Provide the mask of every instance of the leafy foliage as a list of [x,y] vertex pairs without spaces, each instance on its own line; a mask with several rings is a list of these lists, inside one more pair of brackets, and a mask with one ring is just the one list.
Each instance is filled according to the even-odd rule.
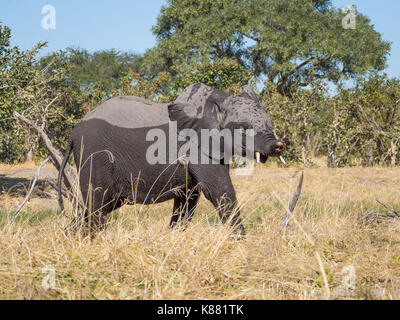
[[272,118],[278,135],[282,137],[288,144],[287,158],[293,161],[300,161],[307,163],[316,156],[327,155],[328,165],[333,167],[342,166],[363,165],[370,166],[378,164],[392,166],[400,164],[400,156],[399,152],[400,142],[400,81],[396,79],[390,79],[385,75],[373,74],[365,78],[360,78],[355,88],[347,89],[340,87],[337,94],[333,97],[329,97],[327,85],[319,84],[309,90],[299,90],[293,93],[291,98],[281,96],[273,84],[269,85],[261,99],[263,105],[269,112]]
[[[99,88],[103,91],[109,94],[112,90],[116,90],[119,86],[119,82],[128,70],[138,72],[142,56],[136,54],[120,52],[114,49],[99,51],[91,53],[84,49],[67,48],[66,50],[61,50],[57,52],[40,59],[39,66],[44,67],[55,59],[63,66],[68,65],[69,77],[74,81],[80,84],[82,89],[87,91],[93,88]],[[54,65],[54,61],[51,63]]]
[[388,79],[386,75],[382,76],[374,74],[367,79],[360,79],[356,87],[351,89],[341,89],[338,101],[336,105],[336,114],[332,122],[336,126],[331,128],[337,137],[334,150],[336,156],[342,165],[354,164],[354,159],[362,159],[362,165],[372,165],[377,164],[394,166],[400,164],[400,156],[398,152],[400,145],[400,81],[397,79]]
[[135,72],[129,72],[126,76],[121,79],[119,92],[114,91],[113,94],[130,95],[140,96],[145,98],[163,102],[169,102],[175,100],[182,90],[194,83],[200,82],[213,87],[233,93],[239,93],[241,86],[248,84],[252,77],[251,73],[247,71],[239,64],[236,61],[227,59],[218,59],[214,61],[209,60],[200,62],[196,61],[186,64],[178,65],[174,67],[174,76],[167,72],[161,72],[155,77],[144,77],[140,74]]
[[10,33],[8,28],[4,27],[1,31],[0,37],[2,45],[1,50],[2,60],[0,72],[0,80],[2,84],[0,88],[0,161],[13,162],[25,160],[29,151],[38,147],[39,138],[25,126],[20,124],[13,116],[13,110],[23,114],[45,130],[51,136],[58,147],[62,146],[75,120],[80,118],[84,111],[82,107],[84,98],[80,90],[80,84],[68,78],[68,66],[61,67],[61,62],[54,58],[44,67],[38,67],[37,62],[37,55],[45,43],[40,43],[32,49],[27,51],[22,51],[17,47],[10,47]]
[[146,53],[144,58],[148,66],[152,66],[155,73],[162,71],[174,72],[174,66],[206,56],[211,59],[226,58],[233,59],[257,77],[261,76],[276,84],[280,94],[290,94],[292,88],[309,85],[320,79],[336,82],[342,79],[353,78],[363,74],[371,69],[382,70],[385,66],[386,59],[390,46],[372,26],[368,17],[358,14],[356,18],[357,26],[355,30],[344,30],[342,26],[343,14],[331,5],[331,1],[289,0],[169,0],[167,5],[162,8],[157,23],[153,30],[158,39],[158,45]]

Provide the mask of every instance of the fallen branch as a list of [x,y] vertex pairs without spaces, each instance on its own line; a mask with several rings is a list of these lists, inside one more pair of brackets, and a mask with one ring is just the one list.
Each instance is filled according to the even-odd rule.
[[362,224],[370,225],[368,224],[390,223],[394,219],[399,219],[400,217],[400,213],[392,208],[391,208],[382,202],[378,199],[375,200],[389,212],[381,212],[369,211],[361,212],[357,215],[359,219]]
[[326,273],[323,265],[320,253],[316,247],[316,243],[312,238],[305,230],[300,223],[292,214],[298,199],[300,194],[302,185],[304,172],[303,171],[297,191],[292,201],[291,207],[293,208],[292,212],[285,206],[283,202],[275,192],[271,192],[285,209],[288,217],[292,219],[303,234],[311,246],[315,249],[314,254],[317,260],[319,266],[323,281],[325,290],[325,299],[330,299],[330,291]]
[[400,217],[400,213],[393,209],[389,207],[382,202],[378,199],[376,199],[377,202],[390,212],[393,214],[387,216],[394,217]]
[[297,188],[296,192],[294,196],[287,212],[281,223],[281,226],[284,228],[290,229],[289,222],[289,221],[294,210],[296,206],[302,190],[303,181],[304,177],[304,172],[302,172],[300,179],[299,184]]
[[50,159],[50,157],[47,157],[40,165],[36,171],[34,177],[34,178],[31,184],[31,187],[25,198],[21,204],[19,205],[17,209],[14,213],[11,218],[11,221],[14,221],[26,203],[29,199],[33,191],[38,179],[40,175],[40,172],[43,167]]

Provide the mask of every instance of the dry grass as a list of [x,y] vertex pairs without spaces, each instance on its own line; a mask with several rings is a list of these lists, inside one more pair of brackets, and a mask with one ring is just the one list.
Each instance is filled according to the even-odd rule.
[[[280,223],[286,211],[273,195],[273,191],[287,204],[291,199],[297,185],[299,168],[281,169],[272,164],[267,167],[259,167],[251,177],[234,177],[238,197],[243,207],[242,214],[248,235],[244,241],[235,241],[227,228],[221,226],[212,206],[202,198],[194,220],[186,232],[169,230],[167,226],[170,218],[172,202],[146,207],[139,213],[141,206],[124,207],[110,217],[108,229],[92,241],[66,236],[63,231],[69,220],[54,213],[55,200],[33,199],[15,223],[7,224],[7,218],[20,199],[3,193],[0,203],[3,209],[0,230],[0,298],[5,299],[320,299],[326,296],[321,270],[315,255],[316,251],[320,252],[328,282],[330,298],[349,299],[400,299],[400,222],[392,219],[379,223],[373,222],[367,223],[362,219],[366,212],[387,212],[375,201],[375,197],[398,210],[400,206],[400,169],[371,168],[327,169],[306,169],[302,195],[293,214],[316,245],[311,245],[298,227],[293,231],[281,230]],[[347,276],[345,267],[351,265],[355,271],[355,288],[346,290],[342,288]],[[42,284],[51,283],[51,273],[45,266],[55,269],[55,287],[45,290]]]

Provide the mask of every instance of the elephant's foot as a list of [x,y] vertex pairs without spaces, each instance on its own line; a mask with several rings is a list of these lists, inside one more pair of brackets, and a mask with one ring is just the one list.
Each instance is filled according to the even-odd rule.
[[244,227],[241,223],[235,226],[234,225],[233,236],[234,240],[241,241],[239,240],[244,240],[246,237],[246,232]]

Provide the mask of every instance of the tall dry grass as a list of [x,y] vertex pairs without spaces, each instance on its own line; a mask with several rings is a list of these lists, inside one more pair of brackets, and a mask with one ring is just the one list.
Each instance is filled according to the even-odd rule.
[[[169,231],[168,226],[172,208],[171,202],[146,207],[139,213],[141,206],[126,206],[110,216],[107,230],[100,233],[93,241],[65,235],[64,231],[71,218],[58,215],[54,210],[55,200],[33,199],[13,224],[7,223],[10,212],[19,199],[5,194],[0,198],[2,206],[0,236],[0,298],[5,299],[323,299],[329,294],[330,299],[400,299],[400,222],[395,219],[373,219],[374,213],[387,214],[387,210],[376,202],[376,198],[396,209],[400,209],[400,168],[306,169],[302,194],[293,215],[314,243],[312,246],[298,226],[292,223],[293,231],[284,230],[279,226],[286,210],[272,192],[287,206],[296,190],[300,169],[281,169],[272,164],[267,167],[258,167],[253,175],[248,177],[233,177],[247,232],[247,238],[239,242],[232,238],[229,228],[222,226],[211,204],[203,198],[197,210],[195,218],[186,231]],[[319,251],[328,286],[328,292],[324,285],[323,275],[315,253]],[[356,271],[352,279],[351,270]]]

